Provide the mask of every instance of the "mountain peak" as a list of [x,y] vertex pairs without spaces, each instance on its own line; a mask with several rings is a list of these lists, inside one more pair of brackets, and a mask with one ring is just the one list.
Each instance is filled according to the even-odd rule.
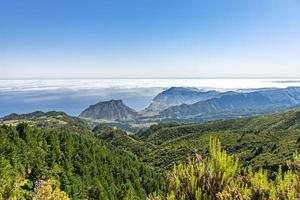
[[94,105],[108,104],[117,104],[122,105],[123,104],[124,105],[123,101],[120,99],[110,99],[112,100],[98,102],[98,103]]
[[114,99],[107,101],[99,102],[96,104],[90,106],[86,109],[80,114],[80,117],[84,118],[97,119],[102,119],[115,121],[116,120],[134,120],[138,115],[138,113],[133,109],[125,105],[121,99],[115,100]]
[[118,103],[122,103],[123,105],[123,101],[120,99],[114,100],[116,99],[113,99],[107,102],[109,102],[114,103],[112,102]]
[[199,88],[187,87],[170,87],[170,88],[163,91],[159,94],[158,95],[158,96],[162,94],[166,94],[181,93],[185,93],[185,92],[189,93],[194,92],[199,93],[197,92],[202,92],[204,91],[197,89]]
[[220,95],[220,93],[216,91],[206,91],[200,90],[196,88],[190,87],[172,87],[168,89],[163,91],[157,95],[149,106],[145,111],[147,113],[154,113],[154,114],[163,110],[169,107],[184,104],[190,104],[195,103],[199,101],[208,99],[216,97]]

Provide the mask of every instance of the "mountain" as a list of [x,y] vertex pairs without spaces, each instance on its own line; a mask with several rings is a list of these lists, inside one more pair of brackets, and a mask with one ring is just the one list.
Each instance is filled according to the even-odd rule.
[[269,113],[284,110],[290,108],[297,107],[300,103],[300,88],[294,87],[288,87],[290,88],[278,89],[265,89],[247,93],[245,92],[234,93],[224,94],[218,98],[214,98],[188,105],[189,104],[184,104],[177,106],[173,106],[168,108],[164,110],[159,113],[159,117],[162,119],[178,120],[197,121],[206,121],[216,119],[223,119],[244,116],[259,114]]
[[138,113],[133,109],[125,105],[122,101],[123,100],[109,100],[111,101],[100,102],[94,105],[89,106],[89,107],[82,112],[79,116],[81,118],[94,119],[98,120],[98,119],[114,121],[128,121],[136,119],[138,117]]
[[184,104],[192,104],[201,101],[217,97],[221,95],[221,93],[211,90],[213,91],[202,91],[196,88],[174,87],[172,87],[160,93],[156,96],[153,99],[152,103],[145,109],[144,113],[149,114],[155,114],[169,107]]
[[193,88],[173,87],[164,91],[156,96],[150,106],[143,111],[139,113],[125,105],[121,100],[114,100],[98,103],[89,107],[80,114],[80,118],[96,123],[100,123],[119,128],[131,132],[137,132],[138,129],[148,127],[156,123],[163,122],[167,123],[172,122],[186,123],[203,122],[221,119],[227,119],[271,113],[296,108],[300,106],[300,87],[276,88],[267,88],[244,90],[222,92],[212,91],[203,91]]
[[91,132],[91,127],[95,126],[92,122],[81,119],[77,117],[70,116],[63,112],[52,111],[48,112],[37,111],[32,113],[24,114],[19,114],[13,113],[2,118],[0,118],[0,124],[4,124],[9,125],[16,126],[21,123],[25,122],[31,126],[34,127],[44,129],[44,128],[48,128],[53,129],[59,131],[67,131],[75,133],[87,133]]

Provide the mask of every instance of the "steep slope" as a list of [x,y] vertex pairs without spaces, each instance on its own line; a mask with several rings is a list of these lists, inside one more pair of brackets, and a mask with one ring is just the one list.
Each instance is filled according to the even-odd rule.
[[37,192],[41,186],[41,183],[54,180],[54,183],[72,199],[146,199],[147,194],[156,190],[160,191],[165,189],[165,183],[163,177],[156,172],[151,168],[140,162],[135,155],[123,151],[99,140],[89,134],[71,134],[67,132],[58,132],[51,130],[34,129],[25,124],[19,124],[16,128],[7,126],[0,126],[0,150],[1,154],[0,161],[0,170],[1,174],[0,179],[0,199],[31,199],[33,192]]
[[160,93],[155,97],[154,98],[151,104],[145,109],[144,113],[152,113],[154,114],[167,108],[173,106],[184,104],[191,104],[216,97],[217,97],[222,93],[220,93],[216,91],[202,91],[195,88],[173,87],[170,88]]
[[269,113],[286,109],[290,107],[296,107],[300,102],[300,88],[292,88],[278,89],[272,89],[260,90],[252,92],[246,93],[241,93],[225,94],[220,97],[198,102],[190,105],[185,104],[168,108],[160,113],[159,117],[162,119],[183,119],[181,120],[189,119],[189,121],[205,121],[215,119],[220,119],[251,115],[258,114]]
[[121,120],[123,121],[136,119],[138,117],[138,113],[134,110],[123,104],[122,100],[112,100],[110,101],[100,102],[94,105],[89,106],[88,108],[83,111],[80,115],[81,118],[97,119],[101,119],[115,121]]

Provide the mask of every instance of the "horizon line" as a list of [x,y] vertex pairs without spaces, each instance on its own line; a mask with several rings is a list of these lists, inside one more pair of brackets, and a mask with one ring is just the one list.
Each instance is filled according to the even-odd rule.
[[232,77],[211,77],[207,76],[209,77],[140,77],[142,78],[136,77],[89,77],[91,78],[85,77],[14,77],[8,78],[0,77],[0,80],[63,80],[61,79],[70,80],[80,80],[78,79],[85,80],[95,80],[118,79],[300,79],[300,77],[270,77],[272,76],[266,77],[240,77],[236,76]]

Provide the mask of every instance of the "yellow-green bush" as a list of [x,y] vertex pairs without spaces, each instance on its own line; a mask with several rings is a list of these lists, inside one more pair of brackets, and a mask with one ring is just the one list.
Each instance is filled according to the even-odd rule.
[[70,200],[70,199],[67,194],[63,191],[60,190],[60,185],[59,181],[52,179],[50,179],[46,181],[42,180],[38,180],[34,189],[34,191],[32,195],[32,199],[35,200],[42,200],[40,199],[47,200]]
[[[198,155],[187,163],[177,163],[168,177],[168,193],[166,199],[169,200],[252,200],[292,200],[300,198],[300,157],[298,153],[294,154],[293,160],[288,162],[289,170],[283,173],[280,167],[274,180],[270,179],[266,170],[260,169],[258,171],[254,171],[251,167],[244,168],[240,167],[238,158],[234,155],[230,155],[225,151],[221,149],[221,145],[218,139],[210,139],[210,153],[208,157],[204,159]],[[163,199],[163,198],[151,195],[148,199],[156,200]]]

